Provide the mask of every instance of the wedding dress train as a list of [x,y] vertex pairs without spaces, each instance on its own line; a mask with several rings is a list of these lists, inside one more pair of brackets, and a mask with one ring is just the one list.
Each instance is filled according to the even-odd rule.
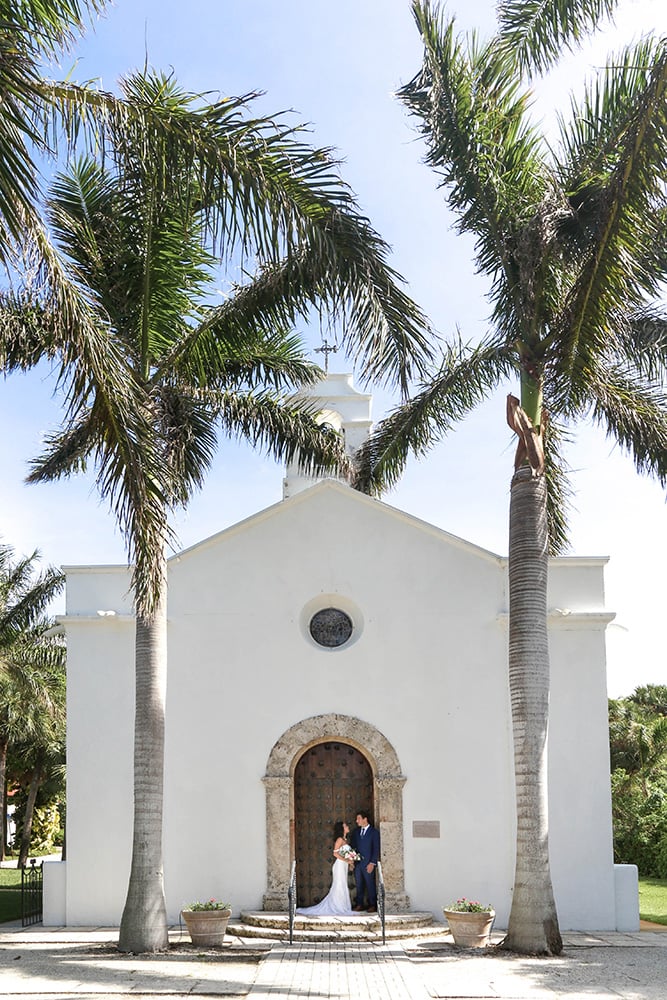
[[349,867],[348,863],[336,858],[332,871],[332,884],[329,893],[318,903],[310,907],[296,909],[297,914],[309,916],[348,916],[353,914],[348,884],[348,877]]

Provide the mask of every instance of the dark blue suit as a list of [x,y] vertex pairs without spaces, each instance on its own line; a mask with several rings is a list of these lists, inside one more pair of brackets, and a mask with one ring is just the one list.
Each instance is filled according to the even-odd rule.
[[354,872],[356,885],[356,906],[364,907],[364,894],[368,896],[368,907],[375,909],[377,904],[377,898],[375,868],[369,874],[366,867],[370,862],[377,866],[380,854],[380,835],[377,829],[369,825],[363,835],[360,826],[353,830],[350,837],[351,847],[360,854],[362,860],[355,864]]

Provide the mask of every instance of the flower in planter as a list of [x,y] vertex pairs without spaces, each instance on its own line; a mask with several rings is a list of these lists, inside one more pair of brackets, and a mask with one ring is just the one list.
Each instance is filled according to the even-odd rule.
[[217,900],[214,897],[206,901],[197,901],[186,905],[183,909],[186,910],[196,912],[208,911],[225,910],[232,908],[230,903]]
[[444,909],[454,912],[476,913],[489,912],[493,912],[493,907],[491,904],[483,905],[476,901],[472,901],[462,897],[455,902],[447,905]]

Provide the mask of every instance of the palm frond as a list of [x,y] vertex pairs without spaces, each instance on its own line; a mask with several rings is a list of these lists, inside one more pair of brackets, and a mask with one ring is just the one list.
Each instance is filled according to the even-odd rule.
[[326,240],[314,248],[307,246],[276,264],[265,264],[246,285],[232,287],[227,302],[209,315],[205,325],[222,331],[238,315],[239,329],[248,321],[267,332],[273,327],[290,328],[300,319],[306,319],[312,307],[326,313],[341,330],[340,345],[356,358],[361,379],[399,385],[405,395],[410,381],[423,375],[436,338],[424,317],[400,288],[400,277],[382,261],[383,249],[379,243],[372,250],[375,238],[370,227],[359,237],[359,222],[338,214],[331,219]]
[[355,457],[355,487],[364,492],[377,495],[396,484],[404,469],[409,455],[423,456],[502,381],[516,371],[511,349],[492,341],[473,347],[459,342],[449,345],[440,368],[431,381],[423,386],[408,402],[395,409],[389,416],[379,423]]
[[564,427],[548,418],[544,431],[544,443],[545,475],[547,483],[547,515],[550,555],[559,555],[566,551],[568,544],[568,518],[573,492],[569,479],[569,470],[564,451],[564,445],[569,444],[570,438]]
[[349,475],[351,471],[350,461],[346,455],[342,438],[329,427],[316,422],[317,410],[312,403],[293,399],[288,402],[268,391],[243,394],[236,392],[218,394],[216,405],[217,415],[223,429],[229,437],[244,439],[256,447],[262,448],[277,460],[286,463],[297,462],[307,475]]
[[498,36],[501,43],[508,51],[513,53],[521,71],[543,73],[556,63],[561,56],[564,48],[574,49],[607,18],[611,17],[618,5],[618,0],[498,0],[496,7],[499,24]]
[[33,462],[28,482],[47,481],[80,469],[89,458],[96,467],[96,484],[102,499],[107,500],[127,541],[130,561],[134,563],[133,582],[137,609],[144,614],[151,610],[159,595],[162,581],[155,555],[172,536],[167,524],[166,512],[169,499],[164,473],[164,457],[158,449],[152,427],[153,416],[150,404],[135,385],[135,406],[130,419],[126,422],[124,407],[119,411],[114,397],[106,394],[103,386],[94,385],[94,402],[89,409],[75,412],[62,432],[49,437],[50,450]]
[[40,71],[43,58],[52,56],[69,45],[84,28],[84,15],[100,11],[106,6],[105,0],[92,0],[83,4],[75,0],[26,0],[3,4],[0,33],[0,96],[2,100],[2,113],[0,117],[0,261],[10,264],[11,245],[22,238],[26,225],[31,228],[40,224],[35,203],[39,192],[38,171],[33,155],[35,150],[42,154],[49,153],[48,143],[36,124],[44,106],[44,93]]
[[653,476],[664,486],[667,482],[667,393],[663,387],[651,384],[636,375],[635,371],[627,367],[601,364],[586,373],[589,398],[594,421],[605,428],[610,438],[618,443],[631,456],[638,471]]
[[47,309],[39,298],[31,291],[23,289],[0,289],[0,369],[6,374],[16,371],[25,371],[37,364],[42,358],[52,358],[56,355],[55,345],[50,339],[47,331],[52,327]]
[[162,445],[161,449],[164,463],[163,476],[169,503],[186,505],[194,490],[201,488],[217,448],[216,414],[210,393],[189,392],[183,385],[165,385],[157,389],[156,425]]
[[29,39],[12,25],[10,17],[8,27],[0,31],[0,94],[2,98],[2,114],[0,118],[0,238],[0,259],[7,263],[7,247],[20,238],[25,219],[36,220],[35,203],[38,191],[37,170],[32,151],[41,142],[29,123],[32,110],[38,102],[38,90],[39,76],[36,64],[37,55]]
[[64,588],[64,575],[52,566],[37,574],[35,565],[39,558],[39,552],[35,551],[30,555],[15,560],[12,546],[2,545],[0,549],[0,655],[6,656],[7,650],[16,648],[18,643],[24,641],[34,642],[41,637],[41,621],[49,604]]
[[[323,371],[305,357],[303,344],[299,336],[274,326],[266,331],[259,325],[253,311],[246,312],[246,302],[234,297],[204,320],[201,333],[195,329],[191,347],[183,351],[184,361],[174,366],[176,370],[197,386],[223,387],[242,390],[255,386],[271,387],[276,391],[316,384],[323,376]],[[173,356],[161,363],[151,381],[157,381],[158,371],[174,363]],[[180,356],[180,343],[173,353]]]
[[30,461],[30,472],[27,478],[27,483],[50,482],[87,469],[87,461],[95,448],[97,424],[94,414],[91,409],[83,409],[75,418],[66,422],[58,432],[47,434],[44,439],[45,447],[43,453]]
[[54,55],[64,48],[68,48],[85,28],[87,19],[96,13],[101,13],[108,4],[108,0],[47,0],[21,0],[21,2],[6,4],[2,17],[4,30],[25,36],[38,52]]
[[262,382],[277,389],[302,384],[312,384],[323,376],[320,368],[305,359],[302,341],[291,329],[297,319],[300,289],[288,281],[278,280],[266,268],[244,285],[233,285],[220,306],[200,308],[192,323],[182,328],[163,353],[154,359],[150,383],[157,384],[171,372],[178,372],[196,385],[219,384],[221,379],[229,385],[248,386]]
[[627,323],[617,332],[617,337],[627,355],[633,359],[638,372],[650,380],[667,384],[667,312],[657,306],[648,306],[628,317]]
[[582,107],[572,113],[576,121],[569,131],[563,130],[567,159],[560,169],[574,214],[562,242],[569,247],[569,261],[576,274],[564,303],[560,318],[559,348],[563,370],[582,371],[594,365],[595,354],[607,350],[610,331],[619,326],[628,311],[642,307],[647,295],[655,294],[662,276],[655,264],[655,242],[663,236],[664,182],[667,169],[667,45],[647,41],[625,51],[615,65],[605,73],[602,84],[588,91]]
[[[109,337],[109,331],[92,308],[84,293],[65,275],[60,258],[46,240],[42,245],[43,259],[49,267],[47,285],[40,295],[26,293],[13,315],[3,315],[3,324],[14,323],[2,337],[10,343],[20,323],[30,324],[32,341],[60,354],[62,379],[67,386],[69,406],[63,431],[47,438],[47,452],[34,462],[28,482],[46,481],[82,468],[90,457],[96,462],[98,487],[103,498],[108,500],[128,541],[131,561],[135,562],[138,607],[149,608],[159,589],[154,554],[169,535],[165,520],[165,495],[159,486],[163,460],[151,445],[149,403],[134,380],[127,377],[130,371],[120,343]],[[18,307],[22,303],[27,308],[21,313]]]
[[[67,402],[74,409],[87,399],[91,380],[106,388],[107,393],[114,396],[126,419],[131,419],[131,402],[127,363],[121,347],[111,336],[106,316],[100,315],[95,302],[87,288],[73,280],[66,263],[51,243],[44,227],[41,225],[31,233],[31,245],[38,267],[36,276],[24,292],[24,302],[38,304],[33,321],[40,320],[42,327],[41,337],[51,356],[57,353],[60,364],[60,380],[65,389]],[[29,280],[34,272],[29,265],[26,270]]]
[[428,1],[414,0],[413,10],[424,46],[423,66],[413,79],[399,91],[399,97],[418,121],[418,130],[427,144],[426,162],[439,174],[450,206],[458,218],[457,229],[475,235],[477,267],[494,278],[494,295],[500,289],[512,304],[520,288],[521,241],[525,227],[535,218],[551,186],[542,143],[528,116],[530,97],[513,71],[513,58],[493,42],[481,46],[475,36],[466,40],[456,35],[456,21],[434,11]]

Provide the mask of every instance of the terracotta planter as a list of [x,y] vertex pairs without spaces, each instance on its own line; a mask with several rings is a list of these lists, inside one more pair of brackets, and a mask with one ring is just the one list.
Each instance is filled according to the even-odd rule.
[[456,945],[461,948],[482,948],[488,946],[490,933],[495,917],[495,911],[473,912],[464,912],[445,909],[443,911]]
[[183,910],[182,915],[186,925],[193,945],[213,947],[222,945],[227,925],[231,915],[231,908],[222,910],[203,910],[199,911]]

